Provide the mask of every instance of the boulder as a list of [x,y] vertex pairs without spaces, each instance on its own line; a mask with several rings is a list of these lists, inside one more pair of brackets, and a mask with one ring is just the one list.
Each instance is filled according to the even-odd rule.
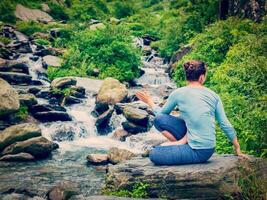
[[10,161],[8,162],[12,161],[16,162],[23,161],[31,161],[35,159],[31,154],[27,153],[19,153],[17,154],[13,154],[15,155],[10,154],[0,157],[0,161]]
[[47,4],[46,3],[42,3],[41,5],[42,7],[42,11],[46,12],[50,12],[51,10]]
[[71,77],[65,77],[61,78],[57,78],[52,81],[51,86],[52,89],[56,88],[59,89],[63,89],[68,87],[72,85],[76,85],[77,82],[75,78]]
[[0,151],[2,150],[6,147],[14,143],[19,141],[23,141],[31,138],[41,136],[41,131],[40,129],[37,125],[29,123],[23,123],[25,124],[20,124],[11,126],[5,129],[0,135]]
[[109,104],[113,105],[120,102],[124,101],[127,97],[128,92],[125,85],[121,83],[117,80],[112,78],[106,78],[101,86],[96,99],[96,104]]
[[135,107],[131,106],[125,106],[123,110],[123,115],[124,115],[126,119],[136,124],[143,126],[147,126],[149,121],[149,115],[145,110],[139,109]]
[[29,74],[29,65],[28,67],[27,63],[21,61],[11,60],[12,61],[8,61],[8,66],[9,70],[6,71],[8,71],[19,72],[27,74]]
[[62,59],[56,56],[48,55],[46,56],[44,56],[43,59],[44,64],[48,66],[59,67],[61,66],[62,60]]
[[51,152],[59,147],[58,144],[54,143],[43,137],[35,137],[30,139],[19,142],[17,142],[7,147],[2,151],[2,155],[13,154],[17,154],[23,152],[28,153],[32,155],[37,159],[39,159],[47,157]]
[[55,132],[51,134],[51,139],[54,141],[62,142],[63,141],[73,141],[75,137],[75,128],[74,130],[73,126],[61,126],[63,127],[59,129],[55,129]]
[[51,16],[44,12],[40,10],[36,9],[30,9],[25,7],[20,4],[17,4],[15,12],[15,16],[20,19],[24,21],[30,21],[28,20],[43,22],[48,23],[53,21],[53,18]]
[[103,29],[107,27],[102,23],[96,23],[98,24],[94,24],[90,25],[89,29],[95,31],[93,30]]
[[42,112],[55,111],[59,111],[66,112],[66,109],[64,107],[56,105],[44,104],[39,104],[32,106],[32,107],[30,111],[33,113]]
[[19,96],[17,92],[4,80],[0,78],[0,89],[1,87],[0,94],[0,117],[3,116],[16,112],[19,109],[20,105],[19,100]]
[[29,107],[33,107],[32,106],[37,104],[37,100],[35,96],[33,94],[29,93],[25,94],[20,94],[19,96],[19,100],[21,105],[25,105]]
[[117,18],[111,17],[109,20],[111,24],[118,24],[122,21],[118,19]]
[[132,159],[132,158],[136,156],[135,154],[125,149],[120,149],[116,147],[113,147],[109,150],[108,155],[109,160],[112,164],[116,164],[123,161]]
[[115,139],[122,141],[124,141],[127,139],[125,138],[131,135],[126,131],[123,129],[118,129],[114,131],[112,135],[112,138]]
[[73,96],[66,96],[65,99],[65,104],[68,104],[66,105],[81,103],[82,101],[82,100]]
[[1,78],[12,84],[29,84],[31,81],[32,77],[29,75],[23,73],[11,72],[0,72],[0,78]]
[[146,126],[147,127],[139,125],[128,121],[122,123],[122,127],[128,132],[132,134],[143,133],[141,132],[146,132],[150,129],[148,128],[150,127]]
[[253,173],[254,178],[266,180],[267,174],[267,164],[265,160],[258,158],[253,158],[250,162],[232,155],[218,155],[214,154],[208,162],[200,164],[171,166],[156,166],[147,158],[137,157],[119,164],[112,166],[108,166],[108,172],[106,178],[105,189],[109,191],[117,191],[123,189],[131,189],[136,183],[141,182],[149,185],[148,196],[153,197],[161,197],[163,196],[168,199],[223,199],[228,197],[233,194],[237,194],[241,192],[241,188],[239,186],[239,181],[250,179]]
[[69,117],[68,113],[60,111],[45,111],[43,112],[37,112],[33,114],[34,117],[39,120],[43,122],[60,121],[70,121],[72,120],[70,116]]
[[104,165],[108,164],[109,160],[108,159],[108,155],[106,154],[89,154],[87,157],[88,164],[89,163],[95,165]]
[[70,187],[62,186],[55,186],[50,190],[48,191],[47,195],[47,199],[50,200],[66,200],[70,199],[73,195],[77,195],[78,193],[77,191]]

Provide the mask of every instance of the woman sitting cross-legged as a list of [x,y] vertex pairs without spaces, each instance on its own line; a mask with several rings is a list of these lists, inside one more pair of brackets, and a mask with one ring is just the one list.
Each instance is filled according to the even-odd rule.
[[[157,165],[174,165],[185,164],[202,163],[207,161],[211,157],[215,150],[216,139],[215,130],[215,117],[228,139],[233,143],[237,155],[249,159],[249,157],[241,152],[234,128],[232,126],[226,117],[222,102],[219,96],[211,90],[203,86],[207,72],[207,69],[205,63],[195,60],[185,62],[184,68],[188,85],[177,89],[171,93],[165,104],[162,108],[157,108],[154,103],[150,95],[145,91],[139,91],[135,94],[139,99],[149,105],[153,110],[156,116],[154,122],[154,126],[170,141],[157,146],[150,152],[149,156],[152,162]],[[171,112],[177,105],[180,115],[177,117],[170,115]]]

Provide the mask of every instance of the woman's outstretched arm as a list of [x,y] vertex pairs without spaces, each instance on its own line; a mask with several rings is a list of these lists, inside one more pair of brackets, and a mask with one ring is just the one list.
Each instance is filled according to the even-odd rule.
[[221,100],[219,96],[219,100],[218,100],[215,112],[215,116],[221,128],[228,138],[233,144],[235,149],[236,154],[241,157],[243,157],[247,159],[249,159],[249,157],[245,154],[242,153],[240,147],[236,134],[235,130],[229,121],[225,113],[223,105]]

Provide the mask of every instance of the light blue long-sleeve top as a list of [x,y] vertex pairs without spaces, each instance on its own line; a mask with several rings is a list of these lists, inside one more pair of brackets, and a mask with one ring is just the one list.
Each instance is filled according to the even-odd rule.
[[177,106],[180,112],[180,116],[185,122],[187,127],[187,131],[188,143],[191,148],[197,149],[201,149],[214,148],[216,144],[215,117],[221,128],[232,143],[236,135],[235,129],[234,129],[229,121],[226,116],[221,99],[216,93],[209,89],[205,87],[200,88],[196,87],[185,86],[177,89],[171,93],[165,104],[162,108],[153,108],[154,114],[169,114]]

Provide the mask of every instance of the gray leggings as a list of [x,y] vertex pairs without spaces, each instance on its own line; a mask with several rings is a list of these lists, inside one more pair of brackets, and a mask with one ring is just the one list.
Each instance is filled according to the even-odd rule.
[[[214,152],[215,148],[209,149],[193,149],[187,144],[183,145],[163,146],[156,146],[150,153],[149,157],[152,162],[156,165],[172,165],[189,164],[202,163],[207,161],[211,157]],[[154,124],[155,128],[160,131],[164,131],[165,130],[169,132],[178,140],[184,137],[187,131],[185,123],[183,119],[166,114],[160,114],[155,117]]]

